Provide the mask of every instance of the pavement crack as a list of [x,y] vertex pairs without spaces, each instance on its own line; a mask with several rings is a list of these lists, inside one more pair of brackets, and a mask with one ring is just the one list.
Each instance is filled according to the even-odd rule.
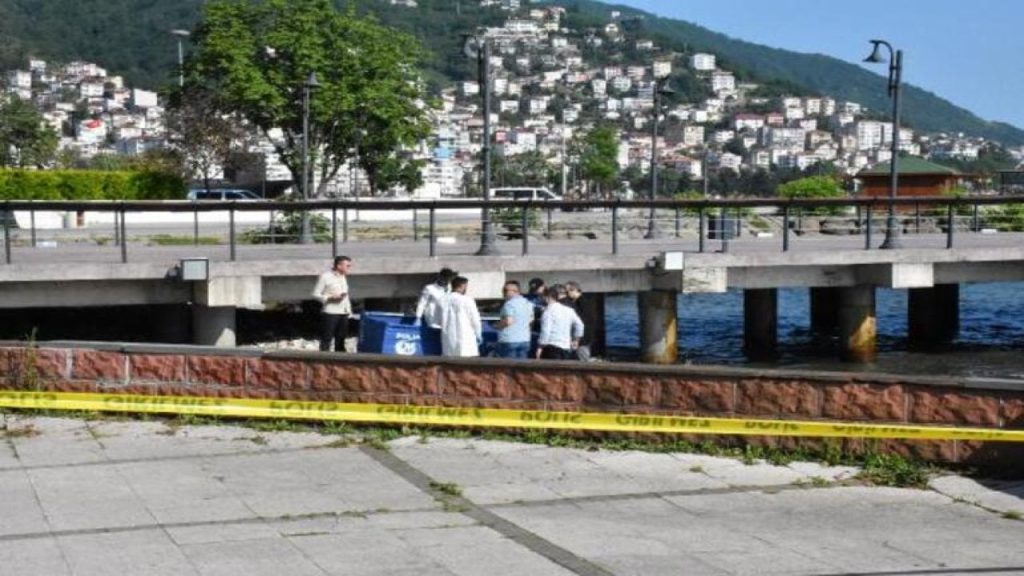
[[706,488],[682,490],[659,491],[582,496],[511,502],[489,505],[489,508],[510,508],[554,506],[570,504],[601,503],[605,502],[676,497],[754,493],[758,492],[768,495],[784,491],[840,488],[845,484],[831,484],[826,486],[787,485],[771,486],[758,485],[748,486],[739,485],[720,488]]
[[447,510],[456,511],[474,520],[504,537],[570,571],[581,576],[611,576],[612,572],[518,525],[462,496],[437,488],[443,484],[390,452],[362,445],[359,449],[383,466],[444,505]]

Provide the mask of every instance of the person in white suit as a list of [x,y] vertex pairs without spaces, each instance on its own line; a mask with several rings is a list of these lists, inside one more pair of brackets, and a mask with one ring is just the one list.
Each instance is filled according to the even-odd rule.
[[447,295],[442,311],[441,333],[442,339],[442,355],[449,357],[474,357],[479,356],[479,345],[482,341],[482,325],[476,302],[472,297],[466,295],[469,280],[460,276],[453,279],[451,283],[451,292]]

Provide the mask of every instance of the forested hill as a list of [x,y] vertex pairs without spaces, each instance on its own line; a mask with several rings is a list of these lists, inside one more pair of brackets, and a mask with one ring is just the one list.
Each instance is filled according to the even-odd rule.
[[[25,66],[25,58],[30,55],[63,61],[81,59],[96,62],[115,74],[123,74],[131,85],[154,88],[173,82],[176,59],[176,39],[167,32],[175,28],[191,28],[197,20],[203,0],[0,0],[0,64],[6,69]],[[827,56],[786,51],[740,41],[690,23],[657,17],[628,7],[615,7],[590,0],[553,0],[569,9],[567,25],[580,30],[605,24],[611,9],[622,11],[624,24],[651,36],[664,47],[683,52],[706,51],[718,54],[720,65],[736,72],[740,78],[786,86],[798,93],[830,95],[838,99],[856,101],[884,114],[889,108],[884,79],[855,65]],[[337,0],[340,6],[352,2],[360,12],[374,12],[382,22],[410,32],[421,39],[433,56],[429,63],[430,78],[439,82],[464,76],[471,70],[460,51],[461,33],[483,25],[497,25],[507,14],[495,8],[480,8],[478,0],[419,0],[419,8],[391,6],[388,0]],[[904,119],[917,130],[959,132],[994,139],[1009,145],[1024,145],[1024,130],[1004,123],[988,122],[927,91],[908,86],[905,91]]]

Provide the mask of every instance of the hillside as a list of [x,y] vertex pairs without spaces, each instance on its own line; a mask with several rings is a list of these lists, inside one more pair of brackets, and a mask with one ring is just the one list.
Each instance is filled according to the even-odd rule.
[[[0,65],[6,69],[23,66],[27,55],[60,60],[82,59],[97,62],[137,86],[156,87],[172,82],[176,63],[176,41],[167,31],[174,28],[189,28],[195,23],[202,0],[0,0]],[[749,79],[818,94],[859,102],[884,114],[889,108],[883,78],[852,64],[828,56],[779,50],[741,41],[686,22],[661,18],[627,7],[614,7],[591,0],[556,0],[569,9],[568,25],[581,29],[606,24],[611,9],[620,10],[631,26],[657,40],[662,46],[680,51],[707,51],[717,54],[722,65]],[[382,22],[408,31],[419,37],[433,54],[428,73],[434,83],[465,77],[471,70],[459,49],[461,32],[501,22],[506,15],[497,9],[481,9],[476,0],[420,0],[418,9],[390,6],[388,0],[363,0],[355,3],[360,11],[374,12]],[[958,132],[997,140],[1009,145],[1024,145],[1024,130],[1007,124],[987,121],[925,90],[908,85],[905,90],[904,119],[916,130]]]

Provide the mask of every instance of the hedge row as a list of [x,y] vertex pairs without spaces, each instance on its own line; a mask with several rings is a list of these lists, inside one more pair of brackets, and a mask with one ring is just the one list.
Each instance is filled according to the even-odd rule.
[[52,170],[31,171],[23,170],[0,170],[0,200],[139,200],[184,199],[185,184],[180,177],[159,172],[145,171]]

